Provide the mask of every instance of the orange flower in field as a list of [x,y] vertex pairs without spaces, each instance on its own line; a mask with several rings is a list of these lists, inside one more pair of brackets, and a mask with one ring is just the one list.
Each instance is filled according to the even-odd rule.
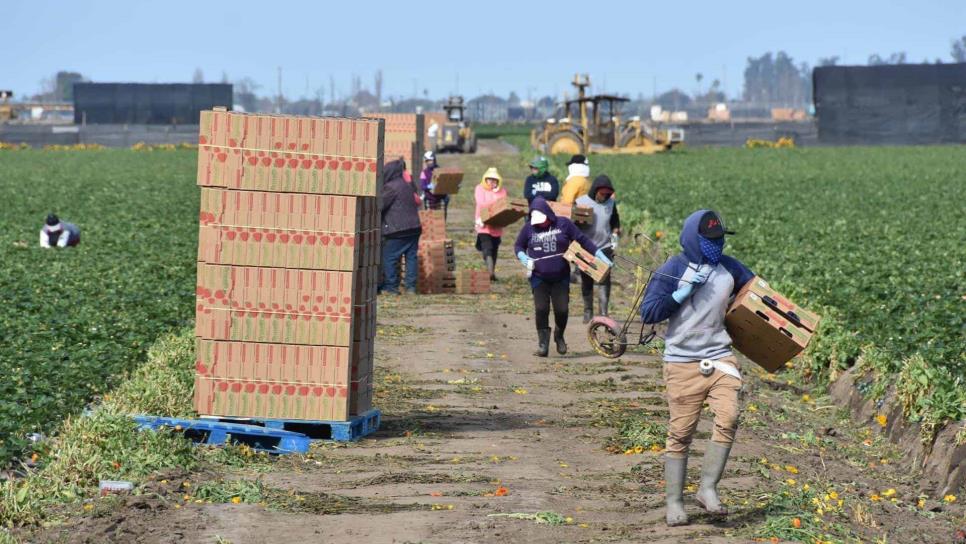
[[797,517],[792,519],[792,526],[796,529],[802,528],[801,527],[802,523],[800,518],[797,518]]
[[494,495],[500,497],[508,495],[509,491],[509,489],[505,487],[501,486],[495,490]]
[[659,239],[663,238],[664,234],[663,231],[658,230],[658,231],[655,232],[655,236],[658,240]]
[[440,497],[443,496],[442,492],[436,491],[430,493],[430,496],[436,497]]

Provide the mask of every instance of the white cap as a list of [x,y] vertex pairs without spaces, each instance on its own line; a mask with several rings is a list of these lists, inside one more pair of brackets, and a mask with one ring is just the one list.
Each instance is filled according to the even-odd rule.
[[433,151],[426,151],[423,156],[424,161],[435,161],[435,155]]
[[547,216],[542,212],[538,210],[531,211],[531,217],[530,221],[531,225],[540,225],[548,220]]

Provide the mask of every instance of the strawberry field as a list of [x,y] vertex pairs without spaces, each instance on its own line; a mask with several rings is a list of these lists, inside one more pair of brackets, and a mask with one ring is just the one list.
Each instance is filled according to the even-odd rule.
[[966,224],[964,220],[966,147],[923,147],[915,148],[832,148],[767,150],[689,150],[650,157],[594,156],[592,173],[608,173],[616,185],[623,219],[641,224],[645,231],[667,230],[669,248],[677,249],[677,232],[684,217],[699,207],[719,209],[735,235],[728,238],[728,249],[783,292],[824,315],[823,332],[813,344],[803,372],[824,378],[859,361],[879,378],[874,386],[880,390],[899,379],[909,396],[908,413],[933,427],[940,422],[966,418],[966,302]]
[[[193,178],[197,155],[192,151],[140,152],[125,150],[72,151],[21,151],[0,151],[0,190],[4,199],[0,223],[0,292],[4,293],[0,313],[0,463],[22,447],[27,433],[51,431],[67,414],[79,410],[96,395],[109,390],[142,361],[146,350],[161,333],[187,325],[192,315],[197,231],[196,221],[198,200]],[[82,242],[76,249],[48,250],[38,248],[38,233],[49,211],[82,227]]]

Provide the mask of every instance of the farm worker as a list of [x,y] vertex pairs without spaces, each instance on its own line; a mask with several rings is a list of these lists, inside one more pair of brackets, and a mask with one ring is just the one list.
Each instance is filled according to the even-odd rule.
[[598,247],[567,218],[556,216],[544,197],[538,196],[531,202],[528,220],[517,237],[515,248],[517,257],[530,273],[529,279],[534,299],[536,329],[538,334],[538,349],[535,355],[541,357],[548,356],[550,337],[549,315],[552,304],[555,324],[554,337],[557,352],[564,355],[567,351],[564,335],[568,319],[570,272],[570,265],[563,257],[571,242],[576,241],[586,250],[609,264],[609,260]]
[[531,174],[526,178],[524,188],[524,196],[530,204],[536,197],[540,196],[549,201],[556,201],[559,194],[559,183],[557,179],[549,173],[549,162],[545,157],[539,156],[529,163]]
[[40,247],[44,248],[59,247],[72,247],[78,245],[80,241],[80,230],[78,226],[74,224],[61,221],[56,214],[51,213],[47,217],[44,225],[40,231],[39,241]]
[[568,175],[561,190],[560,198],[560,202],[565,204],[572,205],[578,198],[587,194],[591,188],[589,162],[585,155],[580,154],[572,156],[567,166],[568,170]]
[[404,256],[406,265],[405,288],[408,293],[415,293],[417,280],[417,251],[421,231],[417,201],[413,199],[415,192],[414,185],[403,178],[404,166],[403,161],[397,160],[386,164],[384,170],[384,183],[382,195],[381,215],[383,240],[383,266],[384,280],[378,291],[395,294],[399,294],[398,264]]
[[[576,205],[591,208],[594,214],[593,224],[581,224],[580,227],[597,246],[603,248],[603,252],[609,259],[613,259],[620,233],[620,220],[614,195],[614,188],[608,176],[600,175],[595,178],[588,195],[581,196],[576,201]],[[594,280],[588,275],[581,272],[581,292],[584,305],[584,323],[588,323],[593,318],[593,294]],[[598,294],[598,314],[607,317],[611,287],[611,279],[609,274],[599,285]]]
[[643,323],[657,323],[668,319],[664,355],[664,376],[670,419],[666,448],[665,471],[667,502],[666,520],[669,526],[687,524],[687,517],[683,505],[683,489],[685,484],[688,453],[703,405],[707,401],[714,414],[714,429],[706,450],[696,499],[708,512],[725,515],[728,511],[720,502],[717,489],[734,440],[738,419],[738,395],[742,382],[739,366],[731,348],[731,339],[724,326],[724,316],[730,300],[753,276],[752,272],[738,260],[723,254],[727,231],[719,215],[712,210],[702,209],[693,213],[685,220],[680,237],[682,252],[665,262],[648,284],[640,310]]
[[498,249],[501,242],[502,228],[484,224],[481,219],[481,211],[488,206],[500,199],[507,197],[507,192],[502,186],[502,177],[496,167],[491,167],[483,175],[482,181],[475,189],[475,229],[477,234],[476,243],[476,248],[482,255],[490,276],[491,281],[497,281],[495,271]]
[[433,151],[426,151],[423,158],[423,168],[420,174],[420,186],[423,196],[423,205],[425,209],[430,209],[439,210],[442,204],[444,211],[444,219],[448,211],[449,195],[437,195],[432,192],[435,188],[435,183],[433,179],[433,172],[438,166],[435,155]]

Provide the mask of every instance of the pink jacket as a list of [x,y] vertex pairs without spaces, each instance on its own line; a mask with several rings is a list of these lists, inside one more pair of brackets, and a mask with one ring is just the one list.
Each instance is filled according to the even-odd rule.
[[[475,212],[475,219],[479,220],[481,216],[481,210],[498,200],[507,197],[507,191],[501,186],[496,192],[486,189],[481,183],[475,187],[475,201],[476,205]],[[476,232],[488,234],[494,237],[501,237],[503,229],[485,224],[481,227],[477,222]]]

